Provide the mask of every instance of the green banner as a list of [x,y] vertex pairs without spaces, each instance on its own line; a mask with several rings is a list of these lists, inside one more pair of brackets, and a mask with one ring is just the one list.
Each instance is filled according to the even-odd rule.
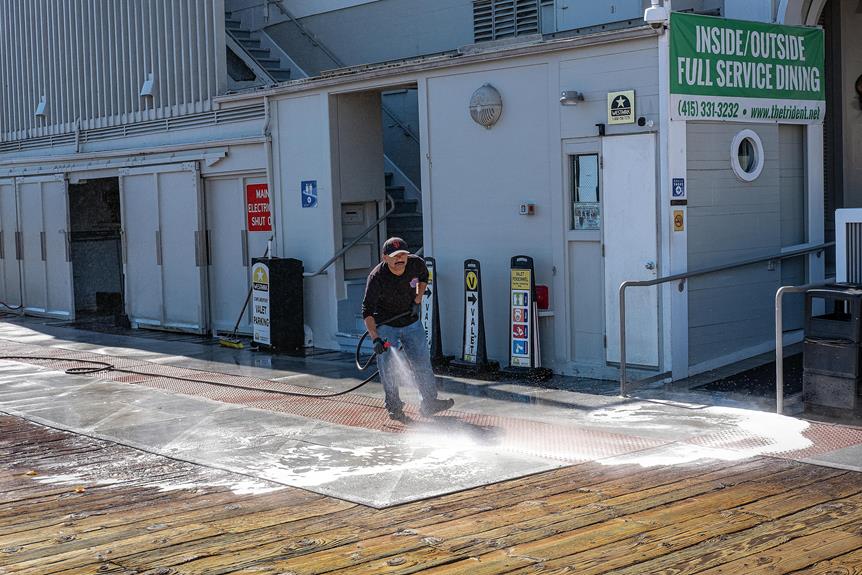
[[674,119],[704,119],[758,121],[787,121],[801,123],[822,121],[825,110],[824,34],[822,29],[768,24],[672,12],[670,24],[670,87]]

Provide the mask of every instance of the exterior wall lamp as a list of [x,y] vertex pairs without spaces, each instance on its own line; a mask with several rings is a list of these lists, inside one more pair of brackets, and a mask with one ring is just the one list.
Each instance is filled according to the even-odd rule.
[[860,107],[862,107],[862,75],[860,75],[857,79],[855,83],[855,89],[856,93],[859,98],[860,102]]
[[561,95],[559,100],[561,105],[568,106],[575,106],[580,102],[584,101],[584,94],[578,91],[570,90],[568,91],[562,91]]
[[142,86],[140,93],[140,97],[146,99],[150,99],[154,98],[154,77],[153,73],[149,73],[147,77]]
[[46,116],[46,98],[44,95],[40,97],[40,100],[33,115],[38,119],[44,119]]

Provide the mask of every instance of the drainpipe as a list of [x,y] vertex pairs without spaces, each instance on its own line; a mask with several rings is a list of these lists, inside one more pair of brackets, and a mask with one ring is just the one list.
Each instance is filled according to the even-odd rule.
[[271,133],[271,108],[269,96],[264,96],[265,118],[265,122],[263,132],[266,157],[266,175],[267,185],[269,192],[271,207],[273,212],[271,237],[275,239],[274,246],[269,253],[270,257],[277,257],[279,253],[278,247],[280,243],[276,233],[277,227],[277,223],[281,215],[280,210],[280,202],[277,202],[278,194],[276,194],[274,186],[273,171],[272,134]]

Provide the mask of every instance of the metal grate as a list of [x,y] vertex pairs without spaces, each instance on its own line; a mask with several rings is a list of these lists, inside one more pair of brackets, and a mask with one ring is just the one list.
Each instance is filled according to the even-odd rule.
[[474,42],[489,41],[526,34],[535,34],[539,32],[539,0],[474,0],[473,7],[474,29]]

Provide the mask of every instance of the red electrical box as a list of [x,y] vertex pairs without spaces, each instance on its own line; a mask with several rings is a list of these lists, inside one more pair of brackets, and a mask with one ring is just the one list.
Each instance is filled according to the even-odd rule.
[[548,286],[542,285],[535,285],[536,294],[536,298],[537,308],[541,310],[545,310],[549,309],[549,293]]

